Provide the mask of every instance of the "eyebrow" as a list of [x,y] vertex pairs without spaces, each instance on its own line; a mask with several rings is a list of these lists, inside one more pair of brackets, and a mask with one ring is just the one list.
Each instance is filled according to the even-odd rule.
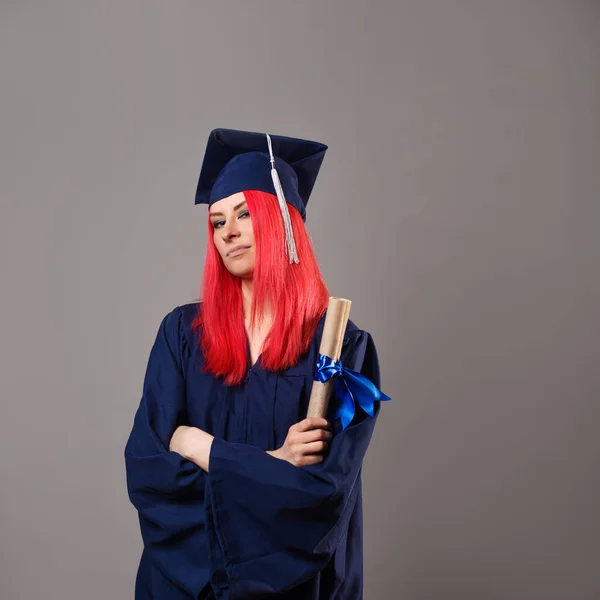
[[[233,208],[233,211],[236,211],[241,207],[246,204],[246,201],[244,200]],[[210,213],[209,217],[218,216],[223,216],[223,213],[219,212],[212,212],[214,213]]]

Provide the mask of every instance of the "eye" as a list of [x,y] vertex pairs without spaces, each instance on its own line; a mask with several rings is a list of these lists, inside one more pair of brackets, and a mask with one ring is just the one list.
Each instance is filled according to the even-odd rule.
[[219,220],[221,221],[213,221],[213,227],[214,229],[218,229],[223,226],[224,222],[225,221]]
[[248,211],[249,210],[244,210],[239,214],[239,218],[245,217],[249,217],[250,215]]

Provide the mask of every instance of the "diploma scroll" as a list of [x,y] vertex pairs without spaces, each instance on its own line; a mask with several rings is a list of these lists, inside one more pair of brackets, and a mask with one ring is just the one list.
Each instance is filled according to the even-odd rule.
[[[337,362],[340,358],[344,336],[350,312],[351,300],[330,296],[319,353]],[[307,417],[317,417],[326,418],[333,382],[333,378],[326,382],[314,381],[308,406]]]

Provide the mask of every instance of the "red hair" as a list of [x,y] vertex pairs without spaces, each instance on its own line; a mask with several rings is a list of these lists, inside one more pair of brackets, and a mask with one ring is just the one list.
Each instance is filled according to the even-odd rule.
[[[273,312],[273,323],[263,347],[260,359],[263,367],[272,371],[279,371],[292,367],[309,347],[317,325],[327,306],[329,293],[317,263],[309,236],[299,212],[288,204],[299,260],[298,264],[290,264],[286,250],[284,228],[277,197],[266,192],[252,190],[243,191],[252,222],[256,251],[253,278],[253,297],[251,313],[251,328],[261,319],[268,304]],[[194,327],[201,327],[201,346],[205,362],[205,370],[223,378],[228,385],[239,384],[244,378],[248,369],[247,340],[243,319],[241,281],[227,270],[214,244],[212,222],[208,220],[208,240],[202,288],[204,298],[201,313],[195,320]]]

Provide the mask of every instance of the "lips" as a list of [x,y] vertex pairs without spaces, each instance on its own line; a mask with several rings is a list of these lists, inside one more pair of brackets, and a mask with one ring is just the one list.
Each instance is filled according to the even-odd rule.
[[231,257],[230,258],[238,256],[242,254],[251,247],[248,246],[237,246],[227,253],[227,257]]

